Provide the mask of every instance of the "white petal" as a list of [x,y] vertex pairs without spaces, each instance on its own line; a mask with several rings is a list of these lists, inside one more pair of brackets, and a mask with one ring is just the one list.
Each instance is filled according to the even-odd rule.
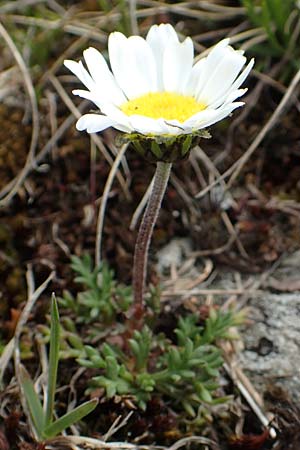
[[106,104],[102,107],[101,111],[117,123],[127,129],[126,132],[132,131],[132,127],[130,124],[130,117],[128,116],[122,111],[118,108],[111,104]]
[[76,126],[77,130],[81,131],[85,130],[89,133],[94,133],[102,131],[107,128],[113,126],[114,126],[114,121],[107,117],[102,115],[92,114],[85,114],[77,121]]
[[90,91],[83,90],[77,89],[79,90],[74,90],[72,91],[73,95],[76,95],[82,98],[83,98],[87,99],[91,101],[100,109],[101,109],[104,103],[103,100],[103,98],[99,97],[98,93],[93,91],[92,92]]
[[201,77],[202,77],[204,73],[204,69],[206,62],[206,58],[203,58],[195,64],[192,68],[191,72],[190,77],[183,92],[184,95],[193,96],[195,95],[197,87],[201,81]]
[[228,105],[221,109],[218,110],[217,109],[218,113],[214,118],[211,118],[211,120],[206,122],[205,125],[203,122],[200,129],[208,127],[222,120],[228,116],[236,109],[244,105],[244,102],[236,102],[229,105]]
[[206,104],[209,105],[214,102],[228,91],[237,77],[247,59],[239,53],[228,47],[223,50],[223,53],[219,62],[210,75],[206,82],[204,82],[201,90],[197,92],[197,100]]
[[114,77],[110,71],[104,58],[99,51],[94,48],[90,47],[89,49],[85,50],[83,54],[88,68],[91,75],[97,86],[97,90],[99,95],[109,100],[116,105],[120,105],[127,100],[123,93],[117,84]]
[[137,77],[139,82],[144,85],[143,91],[139,92],[139,95],[148,92],[153,92],[157,91],[157,76],[155,60],[153,54],[152,50],[148,43],[142,38],[138,36],[132,36],[128,38],[129,51],[130,50],[132,61],[134,65],[130,69],[130,74],[134,73]]
[[138,132],[146,135],[149,134],[155,134],[157,135],[168,134],[168,129],[166,125],[165,124],[163,119],[153,119],[148,117],[137,115],[133,115],[131,116],[130,117],[130,123],[134,130]]
[[124,92],[127,86],[124,73],[122,73],[123,68],[126,64],[127,53],[126,48],[127,39],[121,32],[115,32],[110,34],[108,42],[110,64],[116,80],[118,84]]
[[225,48],[228,47],[229,39],[223,39],[209,52],[208,56],[198,61],[195,66],[203,61],[201,66],[201,70],[199,80],[196,89],[196,93],[202,90],[204,84],[209,78],[222,57]]
[[255,60],[253,59],[251,59],[247,66],[235,81],[232,86],[232,89],[236,89],[240,87],[243,83],[249,74],[253,67]]
[[232,50],[234,49],[229,45],[230,39],[226,38],[222,40],[212,48],[206,58],[211,66],[215,66],[219,61],[224,51],[224,49],[229,48]]
[[247,88],[243,89],[239,89],[232,92],[226,97],[225,104],[228,104],[233,102],[238,98],[239,98],[245,94],[248,90]]
[[158,25],[153,25],[149,30],[147,34],[146,39],[154,51],[162,47],[166,47],[170,42],[178,43],[178,37],[176,32],[172,25],[168,24],[162,24]]
[[226,94],[219,98],[218,99],[215,103],[211,104],[210,107],[211,109],[215,109],[219,108],[222,104],[226,104],[231,103],[238,98],[242,96],[246,93],[248,89],[246,88],[244,89],[239,89],[232,91],[232,89],[229,90]]
[[188,119],[184,122],[183,126],[186,127],[191,126],[189,127],[195,128],[196,124],[205,123],[212,119],[213,118],[218,114],[218,110],[210,109],[206,109],[204,110],[199,112],[194,115]]
[[171,44],[178,44],[179,42],[177,34],[174,28],[169,24],[160,24],[159,26],[155,25],[151,27],[147,35],[146,40],[150,46],[152,50],[156,63],[156,69],[158,80],[158,90],[162,91],[164,89],[163,80],[163,60],[165,49]]
[[223,119],[229,115],[235,109],[245,104],[242,102],[236,102],[227,105],[219,109],[215,110],[210,109],[204,110],[196,114],[186,121],[183,125],[186,126],[190,126],[194,129],[202,129],[207,127]]
[[166,48],[163,57],[163,82],[165,91],[182,93],[184,90],[191,73],[193,61],[193,43],[190,38],[186,38],[184,42],[180,43],[170,43]]
[[[130,125],[128,116],[123,113],[120,109],[111,103],[103,101],[103,98],[99,97],[97,92],[93,92],[82,90],[73,90],[72,93],[81,97],[92,101],[101,111],[104,114],[108,117],[115,123],[119,125],[122,129],[122,131],[128,132],[132,131],[132,127]],[[117,128],[116,126],[113,127]]]
[[243,95],[248,90],[246,89],[238,89],[240,85],[244,82],[252,68],[254,64],[254,59],[252,59],[241,74],[239,76],[224,95],[216,100],[217,101],[209,106],[212,108],[216,108],[220,106],[223,102],[228,103],[233,101],[237,98]]
[[94,88],[95,84],[93,80],[85,68],[83,67],[82,62],[77,62],[70,60],[65,60],[64,63],[65,67],[67,67],[73,74],[77,76],[82,83],[90,90]]
[[168,134],[173,135],[177,135],[186,134],[192,132],[192,128],[191,126],[187,126],[177,120],[165,120],[165,123],[168,128]]
[[118,31],[109,35],[109,54],[111,66],[116,79],[119,85],[129,99],[135,98],[146,93],[157,91],[157,78],[155,60],[151,49],[148,43],[140,37],[136,36],[132,36],[128,39]]

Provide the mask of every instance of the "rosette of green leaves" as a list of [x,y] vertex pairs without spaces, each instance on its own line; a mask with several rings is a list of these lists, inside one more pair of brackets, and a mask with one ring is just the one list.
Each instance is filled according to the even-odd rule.
[[220,351],[214,342],[218,339],[230,339],[229,328],[239,323],[241,318],[230,312],[212,310],[203,327],[198,324],[198,318],[193,315],[180,319],[175,331],[176,337],[176,342],[171,342],[165,337],[157,336],[146,326],[140,331],[135,331],[129,342],[129,351],[125,352],[116,347],[105,343],[98,349],[91,346],[85,346],[85,356],[77,360],[84,367],[98,369],[100,374],[92,379],[90,390],[96,387],[100,387],[104,389],[106,397],[111,398],[117,395],[131,396],[141,409],[145,409],[148,401],[155,395],[162,395],[167,399],[171,401],[174,408],[184,408],[189,415],[194,416],[202,403],[213,404],[223,402],[228,398],[218,396],[217,391],[219,387],[219,371],[222,365],[223,361]]
[[82,286],[85,289],[77,294],[76,298],[68,291],[64,291],[63,297],[59,298],[59,302],[64,308],[68,308],[76,314],[77,320],[79,322],[89,323],[95,321],[107,324],[112,322],[118,313],[126,311],[132,302],[131,287],[121,285],[117,283],[114,277],[114,273],[104,261],[99,267],[93,267],[91,258],[87,253],[80,258],[76,256],[71,256],[71,267],[76,275],[74,281]]

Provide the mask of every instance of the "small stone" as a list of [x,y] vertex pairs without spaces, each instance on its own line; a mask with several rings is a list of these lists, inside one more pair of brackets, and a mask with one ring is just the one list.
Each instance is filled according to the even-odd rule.
[[158,272],[162,273],[167,270],[169,270],[173,265],[177,268],[181,266],[183,259],[191,250],[191,243],[190,239],[184,238],[174,238],[165,246],[157,253],[157,260],[158,258],[157,266]]

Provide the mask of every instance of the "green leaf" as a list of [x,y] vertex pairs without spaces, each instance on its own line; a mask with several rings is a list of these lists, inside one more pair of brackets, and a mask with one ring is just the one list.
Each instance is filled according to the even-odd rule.
[[200,399],[206,403],[211,403],[212,399],[212,397],[210,393],[203,385],[199,385],[198,387],[199,395]]
[[181,382],[181,375],[176,373],[175,373],[171,375],[171,380],[175,383],[179,382],[180,380]]
[[132,352],[136,358],[138,357],[140,349],[140,347],[137,341],[133,339],[129,339],[129,345]]
[[219,397],[214,399],[213,398],[211,402],[209,403],[212,405],[218,405],[229,401],[232,400],[233,396],[228,395],[228,396]]
[[288,18],[286,15],[286,8],[284,7],[284,3],[287,3],[280,0],[265,0],[270,14],[275,22],[276,26],[276,27],[280,32],[284,30],[285,25],[286,21]]
[[181,152],[182,156],[185,156],[190,149],[191,148],[192,140],[193,138],[191,134],[189,135],[187,135],[187,136],[183,143]]
[[118,356],[116,351],[111,346],[106,343],[104,343],[101,349],[104,357],[112,356],[112,357],[116,358]]
[[192,340],[189,338],[187,338],[185,344],[185,357],[190,359],[191,358],[193,353],[194,347]]
[[170,369],[175,369],[181,365],[181,357],[178,348],[174,347],[170,347],[169,350],[168,358],[169,360],[169,365]]
[[161,158],[163,154],[159,145],[155,140],[152,140],[151,145],[151,151],[157,158]]
[[82,284],[87,287],[91,289],[97,289],[97,278],[100,268],[93,270],[92,265],[92,261],[90,255],[86,254],[80,258],[75,255],[71,256],[71,269],[79,275],[75,279],[76,282]]
[[148,359],[152,341],[152,334],[150,330],[147,326],[144,326],[142,331],[134,331],[133,338],[129,340],[129,344],[132,352],[136,360],[136,368],[139,372],[147,367]]
[[242,2],[244,6],[247,10],[247,14],[250,19],[254,24],[258,26],[261,25],[261,20],[260,22],[259,16],[260,16],[255,9],[254,1],[252,0],[242,0]]
[[143,147],[139,141],[137,139],[136,141],[132,141],[133,144],[136,151],[142,156],[146,155],[145,154],[145,151]]
[[76,361],[82,366],[88,368],[99,368],[96,363],[89,360],[84,359],[82,358],[78,358]]
[[47,394],[46,411],[45,426],[47,427],[52,422],[54,406],[55,391],[56,389],[57,373],[59,357],[59,348],[60,344],[59,339],[60,332],[59,315],[58,311],[57,302],[54,294],[53,293],[51,303],[51,322],[50,343],[49,366],[48,385]]
[[81,338],[76,334],[74,333],[67,333],[67,336],[66,336],[69,342],[74,349],[80,350],[84,350],[84,345]]
[[116,358],[113,356],[107,356],[105,359],[106,364],[106,368],[107,376],[110,380],[117,381],[120,368]]
[[29,410],[35,430],[39,439],[41,439],[43,431],[45,418],[43,408],[38,396],[35,391],[33,382],[30,376],[27,371],[23,365],[19,367],[21,384]]
[[182,403],[182,405],[184,409],[188,414],[189,416],[194,417],[196,416],[195,411],[191,404],[187,401],[183,400]]
[[91,358],[95,356],[99,356],[99,354],[98,350],[93,347],[89,345],[85,345],[84,348],[88,357]]
[[84,417],[93,411],[96,407],[98,403],[98,399],[93,399],[77,407],[73,410],[67,413],[48,426],[44,429],[43,438],[51,438],[57,435],[75,423],[79,421]]
[[110,398],[114,397],[117,392],[117,383],[115,381],[111,381],[107,379],[106,380],[106,385],[105,383],[107,397]]
[[195,376],[195,372],[190,370],[182,370],[181,373],[181,377],[187,380],[188,379],[193,379]]

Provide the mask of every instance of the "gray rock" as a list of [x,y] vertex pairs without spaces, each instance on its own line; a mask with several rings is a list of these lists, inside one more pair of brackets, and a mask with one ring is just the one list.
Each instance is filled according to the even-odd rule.
[[177,269],[182,265],[183,259],[191,250],[191,243],[190,239],[186,238],[173,238],[168,244],[158,251],[157,256],[157,270],[161,273],[170,269],[174,265]]
[[264,391],[268,389],[268,385],[279,385],[289,393],[293,399],[300,401],[300,292],[289,294],[282,293],[278,294],[267,292],[263,292],[248,302],[253,311],[252,324],[243,330],[242,335],[245,347],[245,350],[239,354],[239,363],[254,384],[260,391]]

